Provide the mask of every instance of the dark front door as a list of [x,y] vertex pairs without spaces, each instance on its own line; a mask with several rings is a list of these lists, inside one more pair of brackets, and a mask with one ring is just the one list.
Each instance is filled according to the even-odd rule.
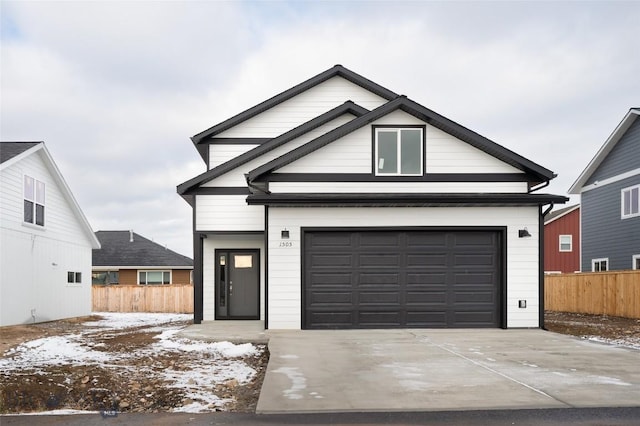
[[259,319],[260,315],[259,306],[259,250],[215,250],[216,262],[216,319]]

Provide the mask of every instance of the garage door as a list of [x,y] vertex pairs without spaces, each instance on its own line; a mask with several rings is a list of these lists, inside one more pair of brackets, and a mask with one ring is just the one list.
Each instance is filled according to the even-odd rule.
[[494,231],[334,231],[304,232],[303,329],[391,328],[443,328],[500,327],[501,251],[499,233]]

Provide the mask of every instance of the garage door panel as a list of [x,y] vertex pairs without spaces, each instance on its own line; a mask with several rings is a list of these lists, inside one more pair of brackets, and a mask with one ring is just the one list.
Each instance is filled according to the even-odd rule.
[[417,254],[409,253],[406,255],[407,265],[408,268],[417,267],[422,269],[426,267],[441,268],[445,269],[447,266],[447,254],[440,252],[429,253],[425,252],[426,253]]
[[396,272],[397,273],[390,273],[361,273],[358,275],[359,279],[358,282],[360,287],[373,286],[371,285],[380,286],[398,286],[400,282],[400,274]]
[[392,306],[396,309],[401,306],[401,295],[397,292],[371,292],[363,291],[359,293],[359,302],[360,306],[382,305],[387,306]]
[[360,326],[365,327],[371,327],[373,326],[383,328],[388,328],[399,327],[401,324],[401,317],[399,311],[389,311],[373,310],[369,311],[365,310],[360,310],[358,317]]
[[310,299],[310,305],[320,307],[324,305],[343,305],[349,307],[354,303],[353,294],[344,292],[313,292],[309,295]]
[[311,257],[310,267],[317,268],[325,267],[333,269],[342,267],[346,267],[350,269],[353,267],[353,258],[352,254],[316,254]]
[[[313,232],[305,234],[304,272],[305,298],[305,328],[387,328],[410,327],[442,328],[447,327],[499,327],[500,309],[500,239],[497,231],[373,231],[346,232]],[[343,245],[349,240],[348,249]]]
[[346,286],[350,287],[352,280],[352,272],[346,272],[344,273],[318,273],[314,274],[311,278],[311,283],[314,288],[329,287],[342,287]]
[[407,306],[416,305],[429,306],[442,305],[446,306],[447,298],[447,291],[412,291],[408,290],[406,294],[405,302]]
[[359,246],[363,249],[367,249],[372,247],[377,248],[384,248],[397,249],[400,245],[400,238],[398,234],[393,233],[381,232],[379,233],[375,232],[370,233],[363,233],[359,234]]
[[401,263],[401,258],[399,254],[359,254],[358,259],[360,268],[382,268],[384,267],[398,269]]

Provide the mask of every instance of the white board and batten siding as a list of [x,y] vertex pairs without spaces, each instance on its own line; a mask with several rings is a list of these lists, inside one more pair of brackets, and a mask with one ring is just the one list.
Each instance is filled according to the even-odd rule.
[[[539,211],[537,207],[444,207],[440,208],[273,208],[269,210],[269,268],[268,272],[269,292],[269,329],[299,329],[301,325],[301,227],[355,227],[367,227],[389,229],[399,227],[507,227],[507,245],[507,328],[538,327],[539,300],[538,295],[538,225]],[[530,238],[518,238],[518,230],[526,227],[532,235]],[[282,228],[289,230],[290,238],[283,245],[280,236]],[[527,300],[526,310],[518,307],[518,300]]]
[[196,231],[264,231],[265,227],[264,222],[264,206],[249,206],[246,201],[247,195],[197,195],[196,200],[195,227]]
[[260,249],[260,318],[264,321],[265,291],[264,285],[265,281],[265,268],[266,262],[264,246],[264,235],[211,235],[203,241],[203,321],[210,321],[215,320],[215,281],[216,277],[215,264],[215,250],[220,249],[228,250],[239,249]]
[[271,138],[276,137],[342,104],[348,99],[369,110],[376,108],[388,101],[339,76],[335,76],[324,82],[317,85],[294,97],[277,105],[262,113],[243,122],[232,128],[220,133],[215,137],[226,138],[249,138],[253,137],[264,138]]
[[[522,171],[438,129],[419,120],[413,116],[402,111],[396,111],[372,123],[372,125],[426,125],[426,138],[425,157],[426,173],[522,173]],[[372,138],[372,128],[368,125],[354,131],[338,140],[319,149],[278,170],[279,173],[371,173],[373,149]]]
[[[64,190],[59,187],[55,175],[43,158],[44,154],[40,150],[2,169],[0,191],[0,326],[46,321],[87,315],[91,315],[91,269],[92,243],[89,239],[86,231],[80,223]],[[23,223],[23,184],[24,174],[45,183],[45,227]],[[67,272],[81,272],[83,281],[79,284],[67,284]]]
[[350,114],[344,114],[325,124],[266,153],[257,158],[246,163],[202,185],[204,187],[235,187],[246,186],[246,181],[245,174],[254,169],[291,151],[316,138],[356,118]]

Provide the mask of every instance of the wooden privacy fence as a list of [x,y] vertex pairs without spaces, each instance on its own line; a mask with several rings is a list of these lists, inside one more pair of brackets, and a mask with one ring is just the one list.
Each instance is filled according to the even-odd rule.
[[193,300],[194,296],[193,285],[186,285],[175,284],[159,286],[97,285],[92,285],[92,311],[97,312],[155,312],[178,313],[194,313]]
[[565,274],[559,275],[546,275],[544,283],[545,287],[545,309],[557,311],[593,314],[603,314],[631,318],[640,318],[640,271],[608,271],[610,272]]

